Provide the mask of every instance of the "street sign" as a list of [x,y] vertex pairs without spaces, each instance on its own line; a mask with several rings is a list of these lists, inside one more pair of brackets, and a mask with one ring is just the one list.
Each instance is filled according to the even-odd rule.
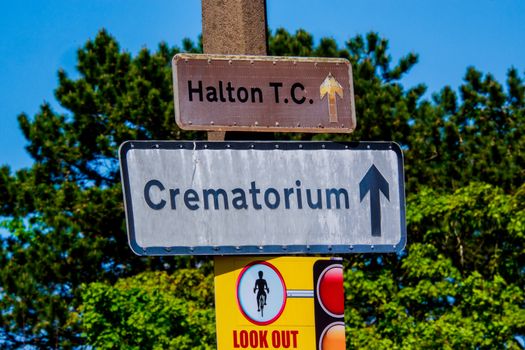
[[340,258],[289,257],[265,258],[259,257],[215,257],[215,294],[217,341],[217,350],[230,349],[290,349],[313,350],[345,350],[343,268]]
[[120,161],[130,247],[135,253],[141,255],[199,255],[357,253],[366,252],[396,252],[403,249],[406,240],[404,184],[402,153],[397,144],[388,142],[361,143],[309,142],[222,142],[128,141],[120,146]]
[[335,58],[316,58],[183,54],[177,54],[173,60],[174,94],[176,122],[183,129],[217,131],[250,131],[336,133],[350,133],[356,128],[355,107],[351,66],[348,60]]

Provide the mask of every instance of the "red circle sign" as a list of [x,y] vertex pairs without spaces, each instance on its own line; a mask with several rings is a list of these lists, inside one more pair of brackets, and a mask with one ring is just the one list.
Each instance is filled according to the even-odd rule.
[[280,317],[285,307],[287,296],[285,283],[283,278],[279,271],[271,264],[265,261],[255,261],[245,266],[239,275],[237,281],[236,290],[237,304],[244,317],[252,323],[258,325],[267,325],[272,323]]
[[319,281],[317,286],[319,299],[321,305],[325,311],[334,317],[342,317],[344,313],[344,288],[342,288],[343,282],[343,269],[341,265],[329,265],[322,273],[319,278]]

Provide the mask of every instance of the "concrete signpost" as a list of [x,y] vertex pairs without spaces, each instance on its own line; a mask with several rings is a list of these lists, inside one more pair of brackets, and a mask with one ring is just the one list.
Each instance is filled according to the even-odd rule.
[[119,152],[129,243],[132,250],[139,255],[215,255],[215,285],[217,342],[219,350],[246,349],[264,349],[345,350],[343,268],[340,258],[280,257],[276,255],[302,254],[388,253],[401,251],[406,243],[403,157],[399,146],[391,142],[302,142],[224,141],[226,131],[350,133],[356,126],[352,71],[348,60],[323,58],[267,57],[265,0],[202,0],[204,55],[180,54],[173,58],[174,97],[176,122],[183,129],[208,131],[208,139],[216,141],[128,141],[122,144]]

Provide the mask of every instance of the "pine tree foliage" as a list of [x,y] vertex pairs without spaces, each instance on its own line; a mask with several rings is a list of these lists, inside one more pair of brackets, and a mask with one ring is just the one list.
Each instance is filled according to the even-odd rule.
[[[408,200],[408,245],[404,255],[354,255],[346,258],[346,309],[348,345],[353,348],[518,348],[516,336],[524,335],[525,208],[524,204],[525,88],[522,74],[512,67],[503,86],[490,75],[468,67],[464,82],[457,91],[447,86],[425,101],[425,85],[405,88],[401,81],[417,63],[418,57],[412,52],[394,62],[388,51],[388,41],[375,33],[356,36],[340,47],[332,38],[321,38],[317,44],[309,33],[301,29],[294,34],[280,28],[269,35],[270,55],[346,57],[352,62],[358,127],[351,135],[276,134],[275,138],[310,140],[390,140],[398,142],[404,150]],[[12,172],[8,166],[0,166],[0,218],[10,234],[0,240],[0,343],[3,348],[71,348],[88,344],[100,348],[147,348],[179,348],[213,347],[210,262],[190,258],[140,258],[133,255],[127,245],[117,152],[121,142],[133,139],[206,139],[204,132],[184,132],[175,125],[170,60],[180,49],[161,44],[155,52],[144,49],[134,56],[120,49],[116,40],[104,30],[78,50],[76,78],[60,70],[55,97],[67,113],[58,113],[46,103],[35,116],[19,115],[19,124],[28,142],[27,150],[34,160],[32,167]],[[201,52],[201,40],[197,44],[184,39],[182,51]],[[190,286],[184,278],[200,280],[199,286]],[[191,334],[198,328],[201,339]]]
[[[78,323],[67,316],[78,307],[80,299],[79,285],[93,281],[113,283],[119,278],[150,269],[172,269],[192,263],[185,259],[172,259],[169,263],[156,259],[141,259],[131,254],[127,245],[117,153],[119,144],[128,139],[183,139],[203,138],[204,134],[184,133],[174,126],[170,60],[178,50],[162,43],[154,54],[143,48],[135,58],[120,49],[115,39],[102,30],[94,40],[90,40],[78,52],[78,79],[70,79],[64,70],[58,73],[59,85],[55,93],[58,102],[69,112],[65,115],[54,112],[48,104],[44,104],[33,119],[24,114],[19,116],[20,126],[29,143],[27,149],[36,163],[29,169],[23,169],[12,175],[5,165],[1,171],[0,191],[3,195],[0,215],[10,218],[2,224],[13,234],[2,240],[0,257],[1,315],[0,341],[7,347],[16,348],[28,344],[43,348],[71,346],[84,343]],[[186,49],[197,50],[189,40],[184,43]]]
[[525,150],[524,82],[515,68],[509,69],[505,88],[489,74],[484,75],[470,66],[465,76],[465,82],[460,88],[459,97],[449,86],[434,95],[434,104],[425,103],[414,116],[412,144],[420,146],[411,148],[412,160],[418,170],[417,183],[442,188],[456,188],[467,185],[469,181],[477,180],[501,186],[505,191],[512,191],[521,185],[525,176]]

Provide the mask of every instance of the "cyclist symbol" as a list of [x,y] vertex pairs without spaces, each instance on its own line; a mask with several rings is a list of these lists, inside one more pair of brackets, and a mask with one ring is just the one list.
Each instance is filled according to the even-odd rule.
[[268,261],[254,261],[247,264],[238,275],[236,287],[237,304],[242,315],[253,324],[260,325],[267,325],[272,323],[280,317],[284,310],[287,297],[285,282],[279,270]]
[[255,281],[255,285],[253,291],[255,294],[257,290],[256,302],[258,308],[257,312],[261,312],[261,316],[264,317],[263,311],[264,307],[266,304],[267,296],[266,292],[270,293],[266,280],[262,278],[263,276],[263,271],[259,271],[258,274],[259,278]]

